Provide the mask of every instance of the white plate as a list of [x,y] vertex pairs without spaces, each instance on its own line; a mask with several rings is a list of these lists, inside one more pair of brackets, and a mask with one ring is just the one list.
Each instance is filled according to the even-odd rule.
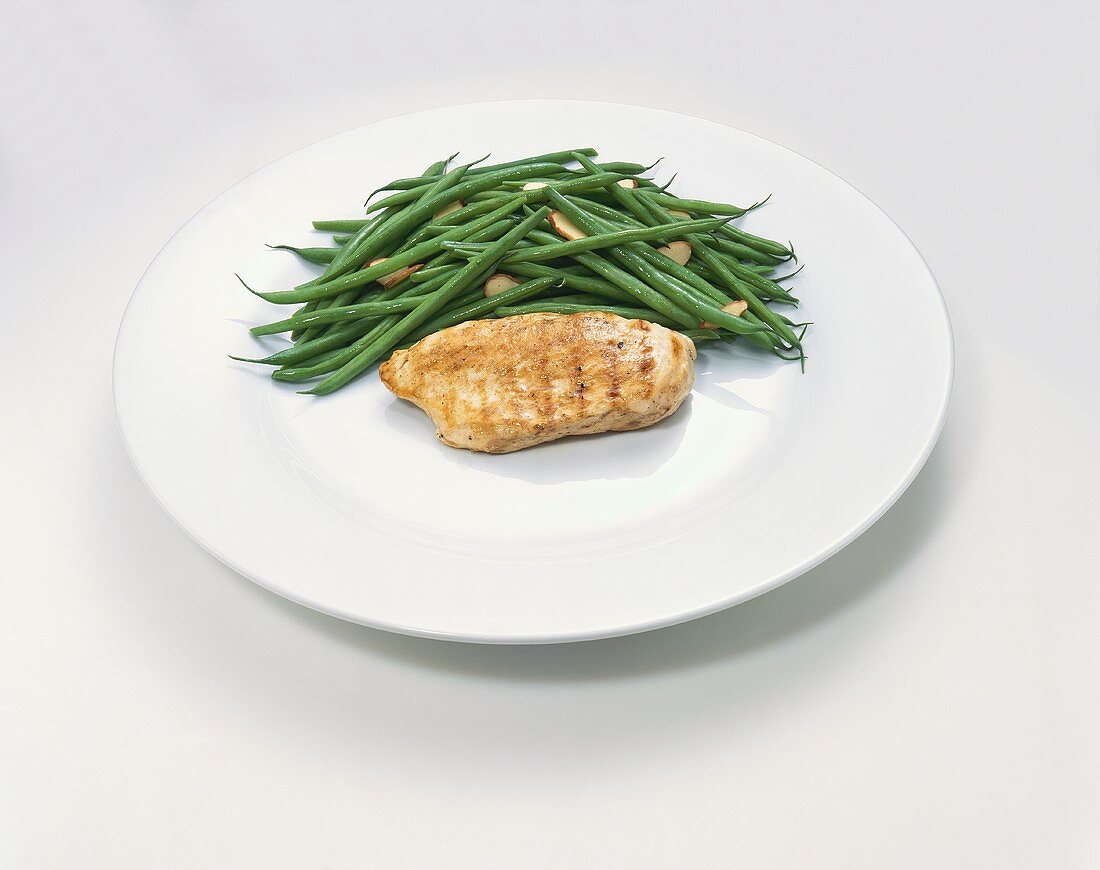
[[[924,261],[899,228],[865,196],[815,163],[764,139],[705,120],[637,107],[568,101],[520,101],[450,107],[391,119],[337,135],[276,161],[230,188],[190,220],[158,254],[134,293],[118,335],[114,372],[116,408],[127,449],[146,484],[172,517],[211,553],[257,583],[309,607],[369,626],[431,637],[494,643],[560,642],[626,634],[684,621],[745,601],[804,572],[858,536],[902,494],[928,456],[944,420],[953,372],[952,340],[944,302]],[[606,159],[649,161],[663,156],[681,195],[745,203],[773,194],[771,202],[742,222],[748,230],[794,242],[806,269],[796,282],[811,328],[806,371],[739,347],[701,346],[694,394],[673,417],[645,431],[566,440],[505,456],[474,454],[440,445],[425,414],[388,394],[373,373],[331,397],[311,398],[268,379],[266,370],[229,361],[226,353],[254,354],[261,349],[244,327],[286,315],[240,289],[234,271],[258,288],[284,289],[314,274],[291,254],[267,251],[264,242],[310,243],[312,218],[355,216],[366,193],[393,177],[406,176],[459,147],[468,159],[492,151],[495,162],[537,152],[592,145]]]

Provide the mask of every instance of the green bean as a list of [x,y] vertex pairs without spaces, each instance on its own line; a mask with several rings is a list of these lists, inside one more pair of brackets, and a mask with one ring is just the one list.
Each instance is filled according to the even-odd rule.
[[457,157],[459,152],[455,152],[448,157],[433,164],[420,176],[398,179],[383,187],[378,188],[372,192],[371,196],[378,192],[389,190],[402,190],[417,187],[430,182],[430,177],[444,174],[448,165]]
[[[627,302],[637,301],[636,297],[629,294],[603,279],[596,276],[584,266],[577,266],[573,269],[569,268],[555,268],[534,263],[514,263],[507,267],[506,274],[527,278],[553,277],[561,286],[610,299]],[[419,293],[425,293],[425,289],[419,288]],[[475,255],[471,251],[470,258]]]
[[[746,281],[751,280],[754,292],[762,298],[787,304],[798,305],[798,300],[790,294],[769,275],[775,267],[764,267],[754,263],[746,264],[729,254],[711,247],[716,240],[712,234],[707,239],[706,247],[732,271],[736,274],[746,274]],[[722,280],[710,269],[712,279],[718,281]],[[706,268],[705,263],[701,264]]]
[[[710,219],[681,224],[672,223],[659,226],[600,233],[583,238],[539,247],[515,251],[506,258],[504,265],[519,262],[541,261],[561,257],[570,256],[574,253],[638,241],[681,238],[688,233],[710,231],[725,222],[720,219]],[[442,247],[452,249],[467,249],[469,242],[444,242]]]
[[713,215],[719,215],[740,216],[757,207],[760,204],[744,207],[723,203],[691,199],[684,199],[666,194],[646,191],[645,195],[653,202],[667,208]]
[[[552,174],[565,171],[560,165],[549,163],[531,163],[507,168],[471,177],[468,190],[457,192],[447,200],[438,202],[437,209],[463,198],[467,193],[472,194],[495,187],[504,181],[531,178],[543,173]],[[368,208],[369,212],[412,202],[424,197],[421,187],[400,191],[390,196],[372,203]]]
[[[646,208],[633,197],[627,195],[625,189],[615,184],[615,189],[610,190],[611,195],[614,200],[633,215],[634,220],[646,226],[654,224],[652,216]],[[577,153],[575,157],[585,170],[591,175],[595,174],[595,165],[584,155]]]
[[[596,164],[601,172],[614,172],[621,173],[628,176],[638,176],[650,169],[652,167],[636,163],[616,161],[617,162],[606,162]],[[575,174],[582,174],[575,170],[567,170]]]
[[[359,286],[354,286],[336,296],[328,296],[308,303],[295,313],[302,316],[315,309],[347,305],[369,301],[379,302],[400,296],[410,295],[419,288],[413,287],[407,277],[381,290],[372,282]],[[330,327],[323,324],[302,330],[296,330],[291,333],[291,340],[310,340],[319,336]],[[500,233],[508,221],[504,221],[496,227],[491,226],[479,232],[475,232],[469,237],[474,239],[491,238]],[[362,272],[357,283],[353,275],[345,277],[344,283],[349,284],[355,283],[362,284]],[[476,224],[462,229],[462,233],[476,229]],[[390,269],[398,268],[391,265]]]
[[410,296],[397,299],[377,302],[373,301],[352,305],[331,307],[303,315],[296,315],[287,319],[251,328],[250,333],[255,336],[271,335],[314,325],[350,320],[413,310],[424,301],[425,296]]
[[443,175],[446,171],[446,167],[457,157],[459,152],[455,152],[448,157],[431,165],[421,176],[397,180],[384,187],[377,189],[370,194],[368,201],[376,193],[387,190],[394,190],[414,188],[430,182],[432,176]]
[[581,153],[587,156],[596,156],[599,152],[593,148],[584,148],[573,151],[560,151],[544,154],[478,168],[475,172],[479,174],[486,174],[492,172],[519,167],[534,163],[553,163],[562,164],[572,161],[574,153]]
[[[332,307],[341,307],[361,301],[367,301],[367,296],[372,295],[370,289],[360,288],[354,288],[337,296],[313,301],[303,306],[295,312],[295,316],[304,316],[318,310],[326,310]],[[317,337],[329,327],[324,324],[318,326],[308,327],[300,327],[292,329],[290,336],[292,341],[308,341]]]
[[[634,245],[634,253],[682,283],[681,289],[689,291],[693,289],[703,296],[698,300],[705,303],[706,296],[719,303],[726,304],[730,298],[721,293],[715,287],[676,262],[655,252],[643,245]],[[754,316],[750,317],[743,315],[739,318],[724,311],[718,320],[704,316],[703,321],[712,322],[738,333],[747,334],[754,344],[774,350],[770,337],[759,332],[760,326],[771,326],[774,330],[775,316],[754,296],[755,302],[749,302]],[[671,217],[663,207],[651,201],[646,194],[639,196],[637,190],[629,190],[616,186],[610,190],[615,198],[647,224],[667,222]],[[576,157],[588,171],[592,171],[591,162],[581,154]],[[693,247],[705,247],[701,237],[692,235],[690,239]],[[753,331],[731,326],[735,321],[748,325]],[[789,331],[780,328],[775,330],[785,337]],[[738,298],[745,298],[745,294],[735,289]],[[760,317],[759,310],[763,309],[768,313]],[[786,292],[779,288],[780,293]]]
[[[633,252],[647,260],[658,269],[665,273],[665,280],[679,287],[680,291],[695,298],[699,304],[707,306],[715,305],[724,306],[732,300],[704,279],[662,254],[645,245],[636,244],[631,246]],[[745,334],[748,340],[766,350],[774,350],[774,342],[766,332],[758,331],[734,330],[741,334]],[[764,323],[749,312],[740,316],[751,327],[767,327]],[[635,263],[635,272],[644,278],[651,277]],[[661,221],[661,217],[651,216],[652,220]]]
[[[738,281],[729,267],[701,242],[696,250],[697,254],[733,292],[739,295],[749,305],[749,310],[774,329],[787,343],[796,348],[800,346],[799,339],[785,322],[760,300],[749,286],[749,282],[743,280]],[[751,276],[759,278],[749,271],[745,273]]]
[[[319,300],[326,307],[340,307],[368,302],[383,302],[398,298],[429,292],[441,284],[416,286],[405,280],[384,288],[379,285],[370,285],[366,287],[354,288],[336,297]],[[310,343],[319,339],[328,332],[341,330],[346,327],[342,322],[329,325],[323,324],[291,332],[291,339],[297,342]],[[300,316],[311,312],[304,310],[309,306],[304,306],[294,314]]]
[[465,201],[467,205],[499,199],[508,193],[513,192],[500,189],[496,189],[472,194],[467,196]]
[[757,263],[767,265],[777,265],[790,259],[789,257],[778,257],[741,243],[720,237],[713,240],[714,247],[721,252],[730,254],[740,260],[750,260]]
[[[251,359],[234,356],[230,358],[248,362],[279,366],[302,366],[309,357],[334,348],[344,350],[350,341],[355,341],[374,328],[379,318],[369,318],[348,323],[334,325],[331,332],[319,337],[302,341],[295,345],[260,359]],[[403,294],[400,288],[407,286],[405,281],[373,296],[373,301],[382,301],[406,295],[413,295],[412,290],[420,294],[425,295],[435,291],[445,283],[447,277],[443,277],[433,282],[407,289]],[[278,377],[283,380],[295,380],[295,377]],[[323,372],[317,371],[314,376],[333,370],[328,368]]]
[[[713,300],[721,306],[726,305],[735,298],[741,298],[740,294],[736,294],[732,297],[725,293],[710,280],[713,275],[712,270],[706,268],[706,275],[699,274],[701,270],[697,262],[693,261],[686,265],[682,265],[658,252],[639,248],[636,252],[659,269]],[[697,237],[690,237],[693,253],[700,245]]]
[[[378,317],[362,319],[333,325],[330,332],[314,338],[307,338],[305,333],[300,341],[293,346],[259,359],[250,359],[233,356],[232,358],[243,361],[277,366],[304,365],[306,360],[322,352],[334,349],[344,349],[350,341],[356,340],[372,329],[377,322]],[[397,288],[405,286],[404,282],[376,295],[372,301],[379,302],[405,295]],[[424,295],[433,292],[445,282],[441,280],[434,283],[414,288]]]
[[285,366],[272,372],[271,378],[282,381],[298,382],[307,381],[338,370],[364,348],[369,346],[375,339],[401,320],[401,315],[393,314],[376,321],[372,321],[373,325],[367,332],[353,342],[322,362],[306,365]]
[[448,232],[377,264],[320,285],[303,285],[287,291],[276,291],[265,293],[252,291],[267,301],[278,303],[296,303],[335,295],[353,287],[365,285],[405,267],[421,262],[425,258],[440,251],[442,242],[459,240],[494,225],[512,223],[507,219],[518,203],[516,198],[481,218],[459,227],[454,227]]
[[[535,163],[551,163],[564,164],[574,159],[570,151],[559,151],[508,162],[478,167],[470,172],[474,175],[503,170]],[[422,185],[424,181],[423,177],[410,177],[393,181],[388,184],[373,191],[370,197],[379,192],[394,190],[405,190],[415,188]],[[598,152],[590,147],[577,150],[588,156],[595,156]],[[454,158],[458,154],[453,154],[450,159]]]
[[[402,321],[399,316],[394,315],[382,321],[377,329],[371,331],[346,348],[338,358],[326,360],[323,366],[315,366],[297,369],[284,369],[273,374],[277,379],[298,381],[310,379],[319,375],[338,370],[337,376],[344,377],[349,376],[349,367],[361,362],[362,354],[369,352],[386,353],[386,347],[379,348],[379,344],[386,344],[383,340],[387,330],[398,329]],[[474,282],[484,281],[492,271],[492,265],[472,277]],[[451,276],[445,276],[438,284],[441,289],[445,287],[454,290]],[[369,367],[369,362],[362,367]],[[425,285],[424,292],[429,289]],[[473,291],[475,295],[481,291]]]
[[[556,303],[567,304],[585,305],[589,306],[594,305],[604,305],[609,304],[607,300],[596,295],[585,293],[578,293],[562,295],[556,293],[549,296],[545,296],[541,297],[541,301],[547,301]],[[640,309],[642,307],[635,305],[621,306],[622,307],[632,307]],[[659,316],[657,313],[650,310],[650,315]]]
[[[743,336],[752,344],[786,358],[805,359],[800,346],[805,327],[767,306],[799,302],[782,284],[799,272],[776,276],[778,264],[794,257],[793,249],[734,227],[728,221],[754,208],[675,196],[643,175],[650,168],[623,162],[593,163],[591,148],[576,152],[557,152],[494,165],[466,164],[447,171],[449,160],[436,162],[421,175],[391,182],[366,219],[313,221],[316,229],[332,233],[333,247],[275,246],[323,267],[319,276],[289,290],[257,293],[268,301],[296,305],[293,315],[252,329],[257,336],[289,332],[294,344],[255,361],[275,367],[271,377],[288,383],[321,379],[305,392],[321,395],[339,389],[398,347],[407,347],[431,333],[468,320],[536,312],[607,311],[668,326],[699,342]],[[559,210],[587,235],[563,241],[545,219],[551,207]],[[497,270],[524,282],[486,299],[481,285]],[[677,238],[689,242],[693,255],[683,266],[656,249]],[[383,288],[377,281],[411,267],[417,268],[398,283]],[[739,317],[722,309],[735,297],[749,306]],[[533,180],[545,186],[523,190]],[[565,165],[578,160],[579,170]],[[436,218],[450,204],[453,210]]]
[[325,335],[311,340],[297,342],[291,346],[261,358],[249,358],[230,354],[230,358],[242,362],[276,366],[299,364],[317,354],[333,349],[340,349],[372,327],[373,321],[360,320],[337,327]]
[[428,224],[423,223],[404,240],[396,249],[393,253],[403,253],[408,250],[433,237],[435,234],[426,231]]
[[341,249],[339,254],[329,264],[319,277],[310,283],[314,284],[323,283],[347,271],[347,263],[357,246],[395,216],[401,209],[385,209],[373,218],[358,231]]
[[731,240],[784,260],[795,259],[793,247],[783,245],[775,241],[756,236],[738,228],[728,225],[721,231],[722,235]]
[[[299,368],[309,367],[310,368],[318,368],[323,367],[335,361],[342,353],[342,349],[335,349],[310,356],[302,360],[298,365]],[[287,367],[281,371],[289,371],[291,367]]]
[[[410,276],[410,280],[414,283],[432,282],[449,273],[459,265],[454,251],[442,250],[439,255],[426,263],[425,267]],[[481,230],[469,233],[463,241],[467,241],[482,249],[490,243],[482,240],[490,240],[498,238],[501,234],[502,226],[509,222],[503,220]],[[440,244],[448,244],[445,240]]]
[[455,188],[468,170],[470,163],[455,168],[425,188],[409,192],[412,196],[409,204],[400,208],[396,206],[383,208],[378,224],[366,225],[344,248],[341,254],[322,275],[322,279],[327,279],[356,268],[377,254],[389,243],[402,237],[432,211],[425,208],[425,204]]
[[[753,235],[731,225],[727,225],[719,231],[721,235],[732,241],[737,242],[764,253],[770,254],[782,260],[793,258],[793,252],[790,248],[772,240]],[[653,194],[647,191],[639,190],[641,197],[660,206],[666,204],[653,201]],[[680,204],[667,207],[689,212],[697,210]],[[703,212],[708,214],[712,213],[705,210]],[[751,207],[756,208],[760,203]]]
[[[590,252],[574,254],[573,258],[603,278],[640,301],[646,306],[685,326],[696,326],[698,319],[693,317],[675,302],[668,299],[645,283],[597,254]],[[531,233],[532,239],[546,243],[554,243],[558,237],[539,231]]]
[[578,263],[564,263],[551,267],[564,274],[569,274],[584,277],[593,277],[593,273],[586,267]]
[[[600,173],[597,175],[579,176],[552,183],[548,187],[519,192],[513,195],[522,198],[523,205],[539,202],[546,198],[546,192],[552,188],[564,193],[606,186],[624,178],[620,173]],[[492,200],[470,204],[435,221],[438,225],[456,225],[492,209]],[[501,193],[499,198],[512,197],[511,193]]]
[[[351,287],[338,295],[334,296],[329,296],[309,302],[295,313],[302,315],[314,310],[322,310],[332,307],[338,307],[366,301],[373,296],[378,300],[379,288],[369,283],[365,285]],[[324,324],[295,330],[291,333],[291,340],[308,340],[316,337],[329,328]],[[387,291],[387,297],[394,292],[399,296],[407,286],[406,282],[407,277],[389,286],[397,291]],[[386,254],[390,251],[384,251],[380,253]]]
[[[759,263],[753,262],[737,261],[745,268],[757,274],[777,280],[773,275],[776,270],[776,266],[764,265]],[[717,251],[715,252],[720,254],[723,252]]]
[[369,221],[369,219],[356,219],[344,220],[316,220],[312,222],[313,228],[318,231],[348,233],[355,233],[362,229]]
[[447,170],[447,166],[458,156],[459,152],[454,152],[447,157],[437,161],[430,165],[423,173],[421,177],[432,177],[441,176],[445,174]]
[[[800,340],[781,318],[761,301],[754,288],[756,282],[766,283],[766,288],[770,293],[773,282],[744,268],[722,260],[718,257],[700,240],[696,253],[700,258],[728,288],[747,303],[750,311],[774,329],[777,334],[792,347],[800,348]],[[778,285],[774,285],[778,290],[778,296],[790,296]]]
[[804,267],[804,263],[794,270],[794,271],[784,275],[771,278],[771,280],[777,283],[781,281],[789,280],[797,275]]
[[[354,300],[349,291],[335,298],[325,298],[308,301],[297,313],[303,315],[317,309],[322,309],[335,305],[347,304]],[[340,252],[335,255],[321,277],[306,283],[311,284],[323,283],[325,274],[329,274],[334,268],[338,258],[347,256],[346,252],[351,250],[347,243],[356,238],[365,237],[372,230],[362,230],[355,235],[344,240],[344,246]],[[318,336],[327,327],[322,326],[308,328],[304,330],[293,330],[290,338],[295,341],[302,340],[309,340]],[[447,161],[437,161],[425,170],[425,176],[442,175]],[[377,228],[392,215],[388,212],[383,212],[371,226]]]
[[[447,262],[438,264],[431,267],[423,269],[411,276],[414,283],[422,283],[436,278],[443,274],[448,273],[459,267],[461,263],[454,261]],[[425,273],[420,276],[420,272]]]
[[[355,264],[360,264],[375,255],[377,251],[392,239],[400,238],[427,217],[436,213],[444,206],[468,195],[496,187],[503,181],[530,177],[537,174],[545,164],[535,164],[519,166],[478,176],[436,193],[428,192],[419,200],[401,212],[400,216],[384,225],[360,245],[349,262]],[[460,223],[455,217],[466,209],[461,209],[435,222],[453,225]],[[478,203],[478,215],[493,210],[493,202]],[[582,185],[594,183],[591,179],[581,178],[571,180]],[[604,173],[599,180],[606,176],[608,181],[617,180],[619,176],[613,173]],[[531,191],[518,195],[524,197],[540,191]],[[465,214],[463,221],[470,216]]]
[[553,277],[561,281],[562,285],[570,289],[579,290],[617,301],[634,302],[635,297],[609,282],[592,274],[580,275],[563,270],[529,263],[517,263],[508,268],[508,273],[521,277]]
[[267,245],[273,250],[280,250],[289,251],[295,254],[302,259],[313,264],[324,264],[329,262],[335,257],[339,250],[338,248],[328,247],[317,247],[301,248],[288,245]]
[[465,289],[487,267],[494,264],[549,213],[549,208],[543,207],[506,233],[494,246],[482,252],[455,272],[446,284],[405,316],[397,323],[387,329],[338,370],[307,392],[311,394],[325,395],[345,385],[372,365],[388,350],[404,337],[438,313],[448,302]]
[[[724,311],[718,305],[704,302],[694,295],[686,292],[680,284],[667,280],[666,275],[625,244],[610,248],[611,255],[651,287],[655,287],[661,295],[671,298],[675,303],[696,317],[693,321],[682,323],[690,328],[697,327],[700,321],[706,321],[738,333],[744,334],[761,331],[760,327],[746,323],[743,319]],[[555,191],[551,191],[550,201],[584,232],[598,232],[598,226],[589,215]]]
[[[731,262],[725,262],[710,250],[704,237],[692,234],[690,241],[694,254],[734,293],[748,304],[749,311],[774,330],[777,335],[794,348],[800,347],[799,339],[783,320],[763,303],[750,286],[755,282],[759,282],[768,287],[775,283]],[[642,200],[652,211],[654,219],[667,220],[667,211],[659,204],[650,200],[648,196],[642,196]],[[705,319],[724,327],[726,324],[710,318]],[[781,295],[787,292],[780,287],[775,285]]]
[[558,279],[552,276],[544,276],[528,281],[492,296],[460,307],[436,318],[424,325],[418,333],[424,336],[468,320],[476,319],[502,306],[511,304],[530,297],[548,288],[559,284]]
[[[297,346],[280,352],[262,360],[244,360],[284,366],[271,374],[275,380],[298,382],[310,380],[340,368],[354,352],[354,348],[361,348],[386,328],[399,321],[399,315],[390,315],[382,319],[372,318],[355,321],[342,328],[342,340],[338,345],[334,339],[330,344],[328,335],[310,342],[311,347],[302,349],[302,353],[296,354]],[[313,354],[323,347],[339,347],[334,353],[326,353],[318,357]],[[471,296],[481,295],[479,290],[458,299],[460,304],[467,304],[473,300]],[[348,345],[349,339],[354,344]]]
[[[727,263],[731,262],[757,275],[774,280],[772,274],[776,268],[772,266],[766,266],[755,263],[740,261],[725,252],[712,248],[713,253]],[[713,271],[703,264],[697,256],[688,261],[685,267],[700,277],[712,283],[720,281]],[[795,298],[784,293],[781,295],[772,290],[757,289],[757,294],[764,299],[781,302],[788,304],[796,304]],[[708,240],[714,241],[713,234]]]
[[707,304],[715,304],[721,307],[734,300],[701,276],[695,274],[691,270],[659,252],[652,249],[645,249],[640,246],[633,252],[664,273],[669,279],[682,285],[683,289]]
[[[630,214],[599,202],[583,197],[585,209],[606,221],[620,224],[624,227],[643,227],[647,225]],[[570,195],[570,199],[582,199],[574,195]]]
[[[608,162],[595,164],[598,172],[611,172],[632,178],[647,170],[642,164],[623,162]],[[559,171],[543,178],[531,178],[524,181],[505,181],[502,186],[506,188],[520,188],[525,184],[532,182],[550,183],[562,180],[560,177],[563,172],[575,177],[588,174],[561,167]]]
[[[775,249],[781,249],[786,253],[782,256],[777,256],[742,243],[725,238],[714,239],[713,246],[742,260],[748,259],[761,264],[775,265],[785,261],[790,258],[789,252],[772,241],[750,236],[737,228],[727,225],[727,228],[732,230],[732,237],[748,237]],[[677,220],[686,220],[691,218],[675,216]]]

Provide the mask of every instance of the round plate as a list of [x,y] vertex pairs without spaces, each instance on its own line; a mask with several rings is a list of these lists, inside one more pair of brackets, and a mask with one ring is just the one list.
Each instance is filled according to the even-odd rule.
[[[745,601],[804,572],[858,536],[894,502],[921,468],[941,429],[953,377],[952,339],[944,302],[924,261],[899,228],[863,194],[813,162],[762,138],[705,120],[638,107],[570,101],[520,101],[457,106],[399,117],[337,135],[276,161],[230,188],[190,220],[156,257],[130,300],[118,337],[114,364],[115,406],[129,454],[152,493],[179,524],[211,553],[247,577],[289,599],[342,618],[383,629],[438,638],[497,643],[562,642],[626,634],[684,621]],[[227,359],[280,346],[283,339],[253,340],[245,327],[287,315],[241,289],[235,271],[259,289],[285,289],[316,274],[290,254],[266,249],[264,243],[326,244],[310,227],[310,219],[356,216],[366,193],[460,148],[468,160],[492,151],[494,161],[583,145],[597,147],[603,160],[663,161],[659,181],[675,170],[679,195],[744,203],[773,198],[741,223],[753,233],[794,241],[805,270],[794,282],[810,329],[806,370],[739,346],[701,345],[693,394],[673,417],[644,431],[568,439],[507,455],[474,454],[441,445],[424,413],[386,392],[374,372],[329,398],[308,397],[269,379],[267,370]]]

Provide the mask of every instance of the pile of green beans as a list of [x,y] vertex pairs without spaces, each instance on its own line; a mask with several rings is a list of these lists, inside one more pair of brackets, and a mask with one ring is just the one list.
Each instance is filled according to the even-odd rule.
[[314,220],[313,230],[333,235],[331,246],[273,245],[323,269],[317,277],[288,290],[250,291],[272,303],[299,306],[291,316],[251,328],[254,337],[288,333],[293,344],[261,358],[241,361],[271,366],[274,379],[296,383],[318,381],[305,393],[325,395],[346,385],[396,349],[463,321],[541,312],[568,313],[604,311],[661,324],[699,341],[739,339],[784,359],[805,361],[802,345],[806,324],[798,324],[775,309],[799,304],[784,282],[795,273],[779,274],[794,257],[793,247],[749,233],[733,223],[764,203],[746,206],[678,197],[644,175],[653,165],[594,162],[594,148],[547,153],[489,166],[480,161],[448,168],[456,155],[432,164],[420,175],[395,180],[373,192],[366,203],[367,218]]

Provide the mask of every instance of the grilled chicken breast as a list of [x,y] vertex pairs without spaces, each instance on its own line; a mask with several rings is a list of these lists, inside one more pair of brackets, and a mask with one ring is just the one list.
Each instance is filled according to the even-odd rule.
[[416,404],[433,419],[439,439],[453,447],[493,453],[507,453],[570,435],[631,430],[649,426],[672,414],[690,391],[694,378],[695,347],[691,340],[667,328],[641,320],[627,320],[604,311],[565,315],[542,313],[466,322],[430,335],[408,349],[396,351],[380,368],[381,381],[395,394]]

